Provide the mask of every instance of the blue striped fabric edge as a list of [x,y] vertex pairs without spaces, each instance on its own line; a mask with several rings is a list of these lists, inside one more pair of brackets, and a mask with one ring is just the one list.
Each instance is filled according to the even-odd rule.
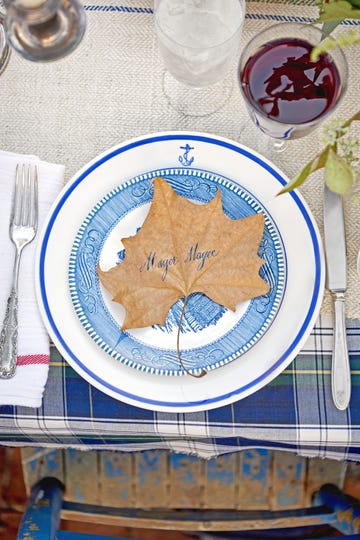
[[151,14],[153,13],[153,9],[149,7],[139,7],[119,5],[93,5],[85,4],[83,8],[87,11],[103,11],[108,12],[108,11],[112,12],[135,13],[140,13]]
[[[87,4],[83,7],[87,11],[131,13],[153,14],[153,9],[149,7],[140,7],[121,5],[96,5]],[[253,13],[246,13],[245,18],[251,20],[268,20],[280,22],[299,22],[310,23],[314,21],[315,17],[308,17],[284,15]],[[307,2],[299,1],[294,1],[287,4],[292,5],[300,6],[300,5],[316,7],[316,4],[311,0]],[[360,20],[352,19],[346,19],[341,22],[341,25],[355,26],[360,25]],[[285,4],[285,2],[277,2],[256,0],[256,3],[277,4]]]

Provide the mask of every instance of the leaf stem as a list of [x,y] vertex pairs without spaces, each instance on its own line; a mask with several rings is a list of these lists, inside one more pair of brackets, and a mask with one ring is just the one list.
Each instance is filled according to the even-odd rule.
[[184,302],[180,317],[178,328],[177,337],[177,353],[180,364],[184,371],[189,375],[196,378],[200,378],[207,374],[207,371],[203,369],[201,371],[199,374],[194,374],[189,371],[184,364],[181,357],[180,348],[180,332],[183,319],[188,299],[188,295],[184,297]]

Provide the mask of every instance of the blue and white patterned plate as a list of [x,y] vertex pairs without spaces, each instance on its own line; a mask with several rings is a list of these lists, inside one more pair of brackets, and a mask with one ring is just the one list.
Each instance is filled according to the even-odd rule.
[[[289,365],[300,350],[311,331],[321,305],[324,287],[324,261],[321,239],[315,222],[305,202],[296,191],[280,196],[276,196],[287,181],[280,170],[260,155],[234,141],[214,135],[188,132],[164,132],[140,137],[124,142],[96,157],[82,168],[66,185],[54,203],[42,230],[37,255],[37,292],[40,310],[47,329],[55,345],[73,368],[90,383],[114,398],[147,409],[175,413],[205,410],[225,405],[248,396],[267,384]],[[105,269],[117,263],[122,256],[120,239],[135,233],[147,214],[151,199],[149,180],[160,172],[179,193],[200,203],[211,199],[216,188],[221,188],[225,213],[234,218],[262,211],[267,221],[259,253],[267,260],[261,272],[271,286],[270,295],[239,305],[236,314],[225,310],[200,295],[194,295],[180,339],[180,347],[189,366],[194,372],[204,366],[208,371],[204,377],[170,376],[182,374],[174,357],[174,328],[178,319],[179,304],[172,308],[164,328],[154,327],[123,332],[118,330],[124,315],[122,306],[111,301],[109,293],[100,287],[95,271],[97,261]]]
[[248,191],[231,181],[208,171],[182,167],[150,171],[127,181],[106,194],[93,208],[79,229],[70,255],[69,278],[71,297],[78,317],[90,337],[105,351],[115,359],[144,372],[160,375],[181,375],[185,373],[179,363],[176,346],[177,330],[184,300],[179,300],[170,311],[164,326],[157,326],[144,330],[120,332],[120,328],[124,314],[121,306],[114,304],[100,285],[97,275],[97,266],[110,267],[120,263],[124,255],[119,238],[133,235],[140,226],[152,200],[152,179],[157,176],[163,176],[178,194],[200,203],[210,202],[220,187],[224,212],[230,218],[239,219],[261,211],[265,216],[265,228],[258,254],[266,261],[260,270],[260,275],[270,286],[269,293],[238,305],[235,315],[200,293],[193,294],[189,299],[181,329],[181,356],[188,370],[196,375],[203,369],[210,371],[238,358],[257,342],[266,332],[279,309],[285,286],[285,263],[284,250],[280,235],[269,213]]

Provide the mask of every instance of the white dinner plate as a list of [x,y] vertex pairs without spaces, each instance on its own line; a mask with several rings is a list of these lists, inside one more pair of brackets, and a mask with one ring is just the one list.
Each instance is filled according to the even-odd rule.
[[[320,236],[315,222],[306,204],[297,192],[276,196],[287,180],[275,166],[251,150],[227,139],[207,134],[183,132],[167,132],[140,137],[121,144],[105,152],[83,167],[66,185],[54,203],[41,234],[37,260],[37,293],[42,316],[53,341],[70,365],[90,383],[114,398],[148,409],[173,412],[205,410],[224,405],[246,397],[271,381],[293,360],[311,331],[321,305],[324,287],[324,264]],[[152,328],[121,333],[122,308],[112,302],[97,280],[96,265],[113,266],[121,249],[120,238],[134,233],[144,220],[151,201],[150,180],[157,175],[163,175],[181,195],[200,202],[210,200],[217,188],[221,189],[224,212],[236,219],[260,211],[265,215],[265,231],[259,254],[265,258],[264,276],[271,284],[270,308],[259,316],[260,300],[254,300],[238,307],[235,314],[222,310],[220,315],[194,332],[191,325],[181,338],[184,349],[197,361],[189,367],[195,371],[204,366],[209,372],[199,380],[190,376],[172,377],[183,374],[173,357],[166,363],[174,350],[173,341],[174,328]]]

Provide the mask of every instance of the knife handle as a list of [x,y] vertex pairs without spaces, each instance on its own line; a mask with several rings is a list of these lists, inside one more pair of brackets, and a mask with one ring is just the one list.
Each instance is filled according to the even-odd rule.
[[340,410],[345,410],[349,404],[351,391],[350,367],[346,335],[345,312],[345,298],[344,293],[335,293],[334,310],[335,310],[334,333],[334,342],[332,362],[332,393],[335,406]]

